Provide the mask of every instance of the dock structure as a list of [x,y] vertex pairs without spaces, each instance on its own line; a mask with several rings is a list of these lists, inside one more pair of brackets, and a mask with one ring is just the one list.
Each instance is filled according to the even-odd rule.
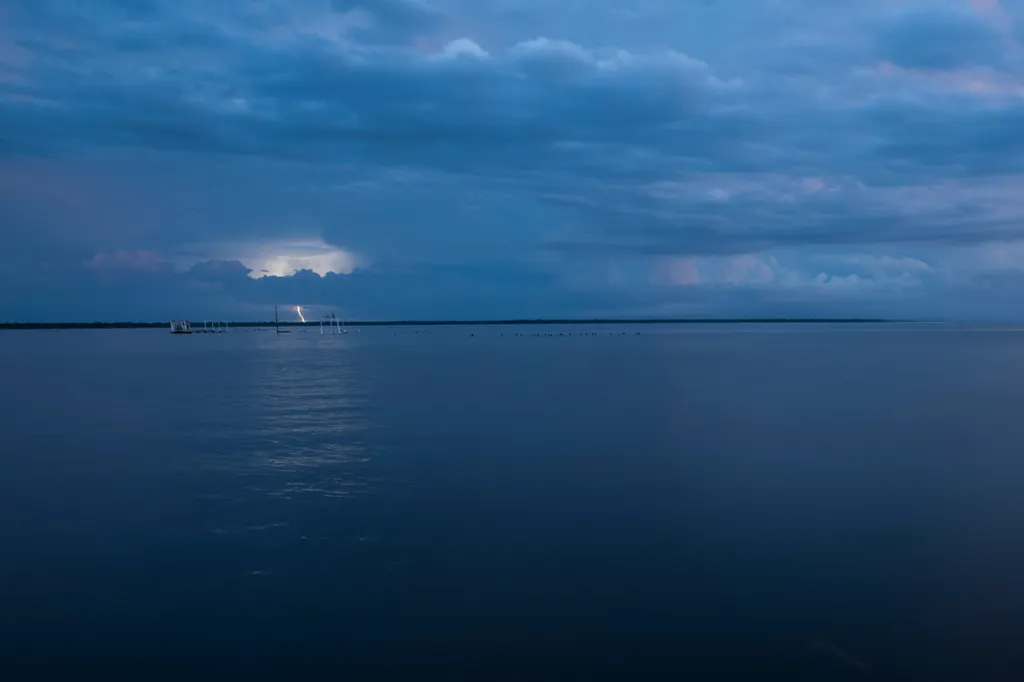
[[348,332],[344,327],[342,322],[339,319],[336,314],[332,313],[324,316],[320,319],[320,331],[321,335],[328,334],[347,334]]
[[222,321],[204,321],[203,329],[198,333],[226,333],[228,330],[228,326],[226,322]]
[[173,334],[216,334],[225,333],[229,330],[227,323],[223,321],[204,321],[203,327],[193,327],[191,323],[187,320],[170,320],[170,332]]

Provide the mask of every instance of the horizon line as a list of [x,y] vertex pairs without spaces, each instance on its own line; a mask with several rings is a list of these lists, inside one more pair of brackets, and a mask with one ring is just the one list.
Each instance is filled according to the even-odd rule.
[[[344,321],[345,326],[467,326],[585,324],[612,324],[619,325],[642,324],[760,324],[801,323],[810,324],[922,322],[948,322],[944,320],[910,320],[887,318],[864,318],[860,317],[840,318],[808,317],[758,317],[710,318],[525,318],[466,320],[453,319],[445,320],[362,320]],[[6,321],[0,323],[0,330],[41,329],[159,328],[168,326],[169,322],[141,321],[96,321],[88,322],[50,321],[44,322]],[[218,320],[206,320],[224,324],[229,327],[267,327],[276,325],[273,320],[228,321]],[[321,322],[317,320],[297,321],[284,321],[277,323],[278,326],[299,327],[316,327]]]

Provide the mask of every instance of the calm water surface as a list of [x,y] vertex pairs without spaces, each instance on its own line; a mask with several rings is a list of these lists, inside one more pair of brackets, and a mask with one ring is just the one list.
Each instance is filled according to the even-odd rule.
[[200,679],[479,680],[971,680],[1024,678],[1024,330],[930,326],[643,326],[639,327],[374,328],[340,337],[234,331],[224,336],[172,337],[163,330],[0,332],[0,428],[0,678]]

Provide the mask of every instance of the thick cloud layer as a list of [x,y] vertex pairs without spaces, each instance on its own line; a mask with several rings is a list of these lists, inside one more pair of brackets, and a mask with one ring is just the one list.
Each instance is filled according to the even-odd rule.
[[1022,181],[1024,170],[1024,3],[1017,0],[946,0],[834,4],[807,0],[720,0],[698,3],[639,0],[548,3],[537,0],[278,0],[207,2],[196,0],[14,0],[0,12],[0,319],[155,318],[185,316],[251,317],[277,303],[311,305],[363,318],[637,315],[865,315],[1017,318],[1024,273]]

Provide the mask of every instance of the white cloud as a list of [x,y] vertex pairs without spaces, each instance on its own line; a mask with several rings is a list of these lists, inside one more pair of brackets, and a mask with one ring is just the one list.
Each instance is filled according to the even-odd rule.
[[842,256],[837,259],[841,263],[871,271],[888,271],[923,272],[931,270],[931,265],[919,259],[908,257],[895,257],[887,255],[878,256],[861,254],[851,254],[853,255]]
[[[830,271],[819,271],[811,268],[798,253],[789,253],[789,260],[767,253],[749,253],[732,256],[683,257],[664,259],[656,264],[651,280],[653,284],[670,287],[687,287],[696,286],[781,292],[796,296],[843,295],[847,293],[878,293],[906,291],[919,288],[922,284],[921,275],[935,271],[925,262],[912,258],[895,258],[888,256],[821,256],[809,260],[830,265]],[[858,265],[859,272],[849,272],[849,265]]]
[[479,59],[490,59],[490,54],[474,41],[467,38],[461,38],[448,43],[444,48],[441,56],[452,59],[456,59],[460,57],[467,57]]

